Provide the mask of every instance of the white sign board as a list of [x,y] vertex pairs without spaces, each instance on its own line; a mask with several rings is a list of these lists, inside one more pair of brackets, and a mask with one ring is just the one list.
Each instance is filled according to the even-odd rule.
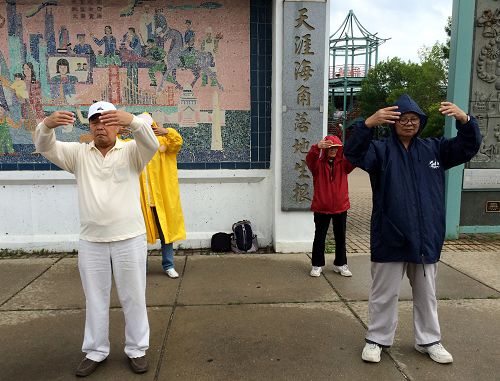
[[472,189],[495,189],[500,190],[500,169],[465,169],[463,179],[463,190]]

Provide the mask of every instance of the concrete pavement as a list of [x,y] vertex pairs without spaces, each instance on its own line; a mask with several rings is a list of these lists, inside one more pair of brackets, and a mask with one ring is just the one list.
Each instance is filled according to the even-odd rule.
[[[135,375],[129,369],[124,352],[123,316],[116,295],[113,291],[110,329],[111,353],[107,361],[88,379],[103,380],[361,380],[374,378],[384,380],[498,380],[500,372],[498,337],[500,332],[499,252],[445,254],[439,269],[438,295],[443,342],[456,361],[450,365],[439,365],[413,349],[410,287],[406,280],[401,295],[400,316],[395,345],[383,354],[381,364],[366,364],[360,358],[367,319],[367,299],[369,291],[369,256],[365,254],[349,255],[349,264],[354,274],[353,278],[343,278],[327,267],[320,279],[308,276],[311,261],[306,254],[195,255],[176,256],[176,266],[182,276],[176,280],[168,279],[161,271],[160,256],[150,256],[147,290],[147,301],[151,328],[150,371],[143,375]],[[1,380],[73,380],[75,368],[82,356],[80,351],[85,315],[85,302],[79,279],[76,255],[68,255],[57,258],[0,259],[0,355],[2,359]],[[328,255],[328,264],[332,263],[333,257]]]

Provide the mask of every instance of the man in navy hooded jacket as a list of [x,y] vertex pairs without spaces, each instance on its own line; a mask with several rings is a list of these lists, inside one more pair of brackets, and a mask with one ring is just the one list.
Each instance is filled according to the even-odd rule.
[[[350,138],[346,144],[344,153],[349,162],[369,172],[373,195],[373,205],[371,223],[371,264],[372,284],[369,302],[369,314],[370,318],[362,360],[379,363],[381,349],[392,345],[397,324],[397,305],[402,277],[406,272],[412,287],[414,315],[415,350],[429,354],[434,361],[441,363],[452,363],[453,357],[440,343],[441,337],[437,311],[435,280],[445,233],[445,170],[469,161],[478,151],[481,141],[481,136],[476,119],[451,102],[442,102],[439,109],[440,113],[456,118],[457,137],[451,138],[430,138],[424,139],[417,137],[427,123],[427,117],[413,100],[406,94],[397,99],[396,105],[380,109],[365,120],[357,123]],[[391,136],[384,140],[372,141],[374,127],[383,124],[390,124],[392,131]]]

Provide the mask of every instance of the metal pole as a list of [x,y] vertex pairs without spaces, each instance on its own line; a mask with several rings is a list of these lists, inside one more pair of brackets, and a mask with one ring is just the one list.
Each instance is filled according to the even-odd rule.
[[[470,81],[472,65],[472,61],[475,1],[465,0],[453,0],[452,23],[452,29],[450,53],[449,81],[448,88],[447,99],[463,109],[468,111],[470,91]],[[463,170],[464,166],[460,165],[447,171],[445,177],[445,186],[446,192],[445,196],[446,208],[446,239],[457,239],[459,235],[460,214],[461,202]],[[456,136],[456,132],[453,119],[447,116],[444,134],[447,139]]]

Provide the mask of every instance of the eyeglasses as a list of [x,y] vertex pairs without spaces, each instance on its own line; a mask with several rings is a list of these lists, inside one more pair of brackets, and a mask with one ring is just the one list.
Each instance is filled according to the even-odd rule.
[[418,118],[402,118],[398,120],[399,124],[404,125],[412,124],[413,125],[417,125],[420,121],[420,119]]

